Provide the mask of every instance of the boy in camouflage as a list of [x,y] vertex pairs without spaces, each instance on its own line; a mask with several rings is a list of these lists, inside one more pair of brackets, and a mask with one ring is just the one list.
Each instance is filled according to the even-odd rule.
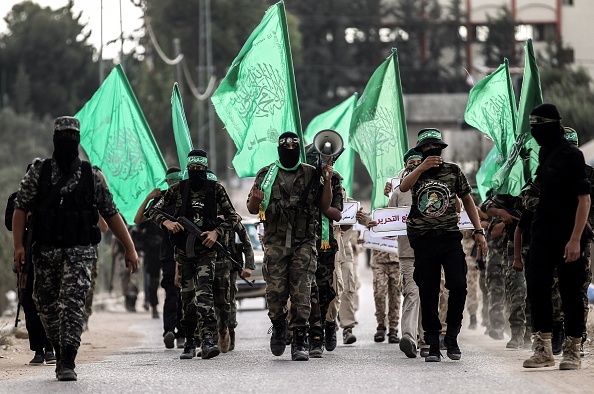
[[422,320],[426,343],[430,346],[429,354],[424,360],[428,362],[441,362],[441,355],[439,345],[439,335],[441,324],[438,315],[438,305],[441,270],[443,265],[447,287],[449,291],[447,321],[447,330],[444,340],[449,358],[459,360],[462,356],[456,339],[461,327],[466,294],[466,263],[461,243],[462,235],[457,227],[458,215],[456,205],[456,196],[461,199],[474,227],[474,236],[482,254],[486,247],[483,230],[472,198],[470,194],[471,189],[462,171],[456,164],[444,162],[440,155],[446,146],[438,129],[422,129],[418,135],[418,142],[415,149],[423,154],[423,161],[407,176],[403,179],[400,188],[403,192],[411,190],[413,199],[410,214],[407,219],[407,233],[415,255],[415,267],[414,278],[419,288],[421,302]]

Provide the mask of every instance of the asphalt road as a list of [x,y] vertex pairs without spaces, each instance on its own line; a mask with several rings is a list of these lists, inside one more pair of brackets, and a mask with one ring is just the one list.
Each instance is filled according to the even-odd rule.
[[[362,286],[360,290],[361,306],[357,314],[359,324],[354,331],[358,339],[353,345],[340,345],[332,352],[325,352],[322,359],[312,359],[307,362],[291,362],[289,346],[283,356],[275,357],[270,353],[268,329],[271,325],[263,308],[263,299],[246,300],[240,306],[236,350],[209,360],[179,360],[180,349],[166,350],[162,344],[160,320],[148,319],[130,329],[144,333],[144,339],[138,347],[125,349],[102,362],[77,365],[79,381],[75,382],[56,382],[52,368],[44,375],[0,382],[0,393],[193,393],[348,393],[386,393],[390,392],[423,393],[552,393],[573,391],[560,389],[541,379],[543,375],[522,370],[520,360],[530,355],[528,350],[504,351],[493,351],[494,342],[483,335],[482,329],[473,332],[464,329],[459,340],[463,355],[461,361],[452,361],[446,358],[441,363],[425,363],[423,358],[409,359],[393,344],[373,342],[375,323],[370,270],[362,266]],[[503,348],[506,341],[499,341],[496,347]],[[550,371],[557,375],[561,371]]]

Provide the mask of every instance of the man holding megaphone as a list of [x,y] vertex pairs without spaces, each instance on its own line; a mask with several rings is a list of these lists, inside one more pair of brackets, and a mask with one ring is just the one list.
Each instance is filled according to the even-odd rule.
[[268,314],[273,326],[270,344],[271,352],[276,356],[283,355],[286,346],[287,326],[287,301],[291,298],[291,320],[288,326],[293,330],[292,351],[292,360],[305,361],[309,359],[309,347],[307,341],[307,325],[311,309],[311,285],[316,269],[317,258],[316,251],[316,234],[320,212],[328,212],[332,198],[331,181],[333,170],[331,163],[322,165],[322,177],[316,167],[300,162],[300,138],[296,133],[286,132],[280,135],[278,149],[279,159],[259,171],[248,198],[247,205],[248,211],[253,214],[258,213],[264,225],[263,241],[266,252],[263,270],[263,274],[266,281],[266,298],[269,310]]

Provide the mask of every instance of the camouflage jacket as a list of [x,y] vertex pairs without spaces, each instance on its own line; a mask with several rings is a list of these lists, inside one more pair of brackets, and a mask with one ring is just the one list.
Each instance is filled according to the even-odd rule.
[[[37,158],[33,162],[29,170],[20,184],[15,201],[15,208],[27,212],[31,212],[40,201],[36,201],[39,185],[43,161],[45,160]],[[99,170],[96,166],[92,166],[92,171],[94,186],[94,204],[97,208],[101,216],[108,218],[118,213],[112,194],[102,181],[103,177]],[[81,168],[79,168],[66,183],[60,191],[60,194],[66,194],[73,191],[81,177]],[[51,160],[51,184],[55,186],[63,175],[53,157],[46,160]]]
[[[253,270],[255,269],[254,254],[250,238],[244,225],[239,221],[235,223],[232,231],[226,232],[220,241],[234,257],[238,262],[245,261],[244,267]],[[223,260],[226,258],[222,255],[217,256],[217,261]],[[240,243],[236,243],[235,234],[239,237]],[[233,271],[234,267],[229,261],[230,267]],[[238,247],[242,247],[239,251]],[[242,254],[244,258],[240,256]]]
[[[265,245],[270,243],[289,247],[294,243],[300,243],[307,240],[316,240],[318,232],[318,222],[320,213],[319,202],[324,180],[314,166],[302,163],[296,171],[291,172],[280,169],[272,186],[269,204],[265,212],[264,231],[263,241]],[[259,188],[269,168],[267,165],[259,171],[256,177],[254,185]]]
[[456,207],[456,196],[462,197],[470,193],[471,189],[465,176],[458,165],[451,163],[445,163],[437,175],[428,176],[427,172],[422,173],[412,188],[412,203],[410,213],[407,219],[407,233],[409,238],[418,237],[432,230],[451,231],[458,231],[458,213]]

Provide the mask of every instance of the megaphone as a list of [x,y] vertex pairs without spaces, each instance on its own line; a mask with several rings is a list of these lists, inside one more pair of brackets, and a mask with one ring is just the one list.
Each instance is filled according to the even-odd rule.
[[335,162],[340,155],[345,150],[343,140],[339,133],[333,130],[328,129],[318,132],[315,136],[313,142],[313,146],[315,150],[320,156],[322,162],[328,162],[331,158]]

